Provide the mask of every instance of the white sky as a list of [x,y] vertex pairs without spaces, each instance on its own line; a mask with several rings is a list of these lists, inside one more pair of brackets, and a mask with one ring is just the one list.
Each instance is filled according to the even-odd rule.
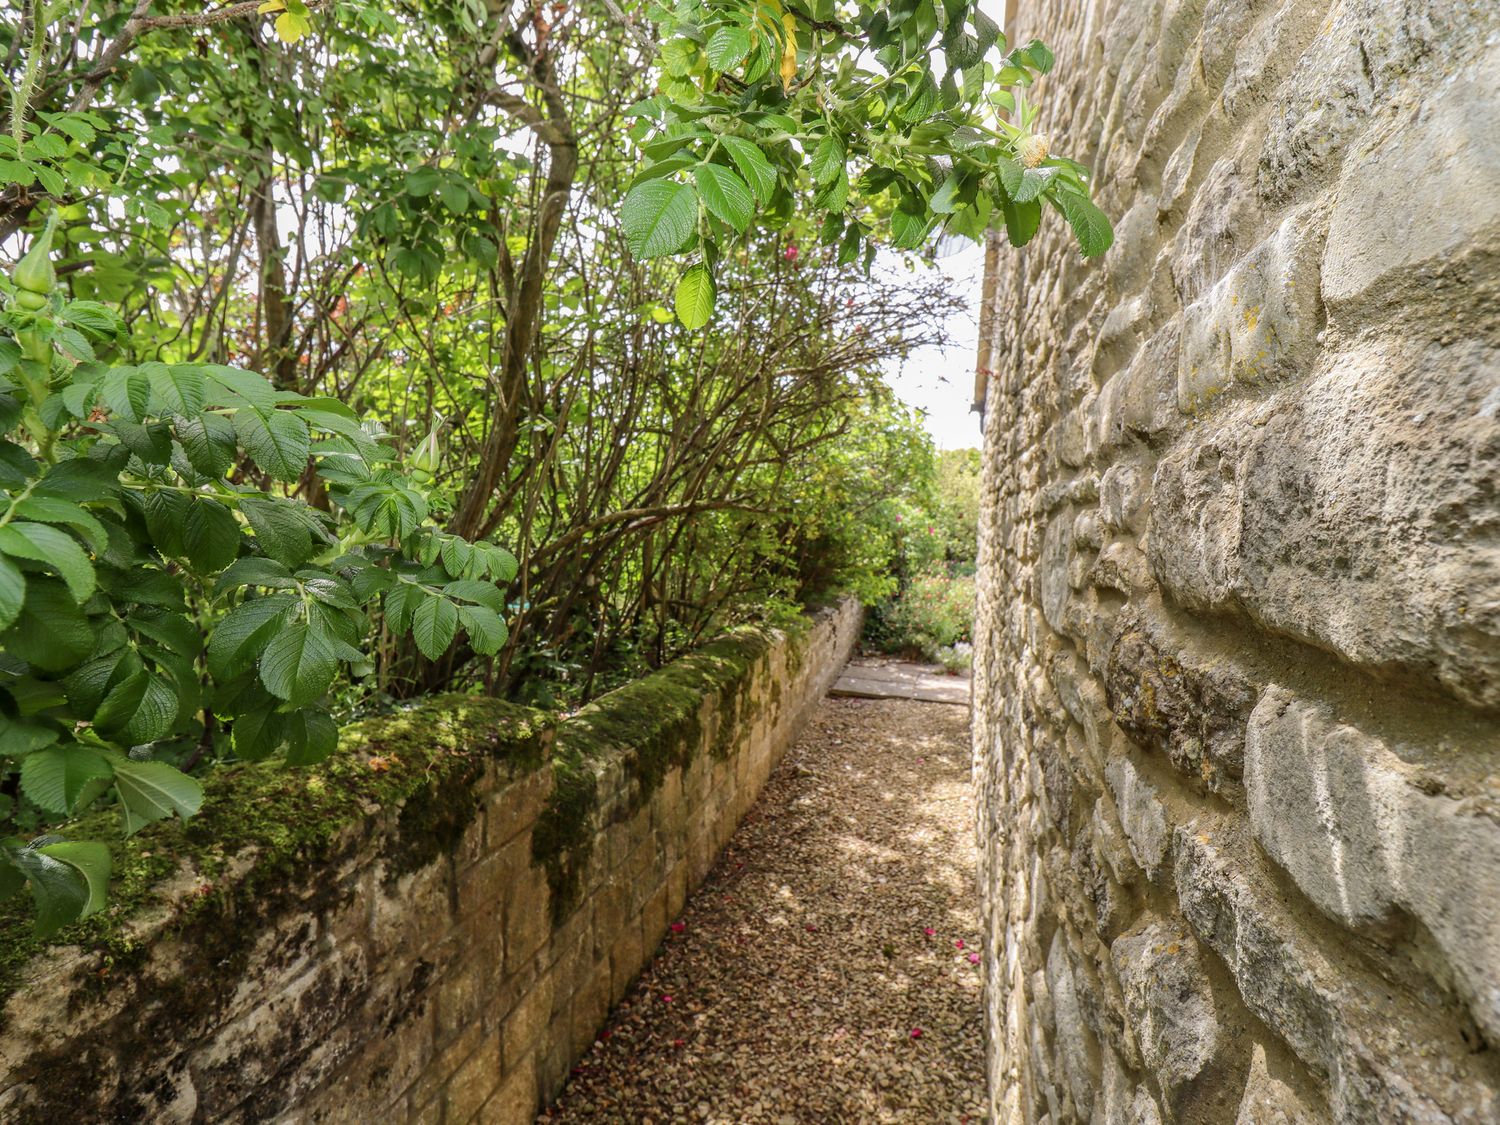
[[960,251],[938,261],[936,269],[948,282],[950,291],[965,300],[965,308],[947,320],[945,345],[918,349],[902,364],[891,363],[885,376],[901,400],[925,413],[925,426],[940,449],[976,447],[981,444],[981,416],[970,411],[977,344],[977,326],[984,257],[984,245],[964,242]]

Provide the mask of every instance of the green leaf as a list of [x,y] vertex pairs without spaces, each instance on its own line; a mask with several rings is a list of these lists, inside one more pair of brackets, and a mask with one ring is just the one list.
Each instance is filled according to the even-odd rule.
[[116,789],[119,794],[126,836],[131,835],[147,824],[176,814],[184,818],[194,815],[202,805],[202,786],[194,779],[165,763],[152,761],[138,762],[120,755],[113,757]]
[[441,555],[444,567],[450,575],[456,578],[462,576],[468,567],[473,557],[473,549],[467,541],[458,536],[449,536],[442,542]]
[[508,628],[499,614],[483,606],[464,605],[458,607],[459,618],[468,635],[470,647],[479,655],[492,655],[502,648],[508,638]]
[[815,150],[811,159],[810,170],[815,181],[820,187],[833,183],[844,169],[846,160],[846,151],[842,139],[835,135],[830,135],[822,140]]
[[204,497],[195,497],[188,508],[182,529],[182,542],[185,555],[200,573],[213,573],[223,569],[235,561],[241,541],[241,528],[231,512],[217,501]]
[[274,695],[295,707],[304,706],[322,697],[331,685],[338,668],[338,662],[331,648],[321,633],[304,622],[299,622],[278,632],[270,639],[260,657],[259,666],[262,683]]
[[1026,171],[1019,162],[1008,157],[998,156],[995,162],[1001,185],[1006,195],[1014,199],[1021,186]]
[[750,188],[736,173],[725,166],[706,163],[694,167],[694,177],[701,197],[709,212],[743,234],[754,214],[754,201]]
[[48,564],[55,568],[63,578],[76,601],[81,604],[89,598],[96,586],[94,568],[87,555],[72,536],[60,529],[47,524],[19,522],[0,528],[0,552],[15,558],[23,558]]
[[751,48],[751,36],[747,29],[731,25],[719,28],[710,38],[704,51],[710,66],[716,71],[723,73],[731,70],[744,60]]
[[95,636],[88,619],[63,583],[34,574],[26,585],[25,601],[15,623],[0,644],[10,655],[34,665],[43,671],[58,672],[68,670],[88,657],[94,648]]
[[1056,169],[1029,168],[1024,170],[1019,185],[1011,194],[1016,203],[1029,202],[1039,196],[1056,175]]
[[226,681],[249,665],[270,637],[281,628],[284,613],[298,603],[296,598],[286,593],[248,599],[232,609],[212,630],[207,648],[208,671],[216,680]]
[[622,206],[621,219],[631,251],[637,258],[652,258],[673,254],[691,237],[696,226],[698,213],[698,196],[691,186],[667,180],[652,180],[638,185],[629,192]]
[[205,380],[200,368],[190,365],[176,365],[170,366],[160,363],[142,364],[142,369],[147,375],[150,387],[156,401],[166,412],[189,416],[195,415],[202,409],[205,395]]
[[429,596],[414,612],[412,624],[412,634],[420,651],[430,660],[437,660],[446,652],[454,637],[458,624],[458,611],[454,603],[442,596]]
[[1020,247],[1025,246],[1035,235],[1040,225],[1041,207],[1039,202],[1015,203],[1007,198],[1002,200],[1002,209],[1006,222],[1007,237],[1013,246]]
[[696,331],[707,325],[712,318],[715,301],[715,286],[712,273],[706,264],[698,263],[684,273],[677,284],[674,303],[677,316],[682,325],[691,331]]
[[904,209],[898,209],[891,214],[892,243],[899,249],[916,249],[922,245],[931,227],[931,220],[926,214],[916,214]]
[[958,173],[954,172],[947,177],[931,199],[929,205],[932,211],[936,214],[945,215],[952,214],[956,211],[958,204],[958,193],[961,186],[961,178]]
[[138,422],[147,415],[150,397],[150,381],[138,367],[113,367],[105,375],[100,385],[102,398],[112,414],[131,422]]
[[734,136],[721,136],[720,142],[762,206],[769,205],[776,190],[778,178],[777,173],[761,149],[749,141]]
[[292,412],[245,404],[234,413],[234,429],[245,449],[261,468],[278,480],[296,481],[305,470],[310,452],[310,438],[306,423]]
[[331,755],[337,747],[338,728],[331,716],[325,710],[305,709],[287,717],[285,740],[287,745],[286,760],[290,765],[301,766],[316,764]]
[[88,879],[70,864],[46,854],[41,849],[0,847],[0,862],[7,862],[23,875],[30,885],[36,909],[35,932],[40,937],[48,937],[62,926],[81,917],[90,905],[91,895]]
[[111,866],[111,859],[108,847],[102,843],[91,841],[68,841],[64,840],[43,846],[36,850],[73,868],[85,881],[88,891],[88,899],[78,917],[85,917],[102,909],[106,902]]
[[174,426],[176,435],[191,466],[203,475],[215,479],[222,479],[234,463],[237,448],[233,423],[222,415],[207,413],[192,417],[177,417]]
[[12,719],[0,711],[0,757],[20,757],[56,742],[60,736],[60,730],[56,727]]
[[100,791],[95,783],[112,778],[112,770],[107,759],[97,751],[81,745],[74,744],[49,748],[26,756],[21,764],[21,788],[28,798],[44,809],[59,814],[71,814],[78,805],[81,796],[91,789]]
[[34,494],[19,501],[13,509],[15,516],[42,523],[60,524],[76,528],[97,554],[108,547],[108,532],[94,515],[75,504],[55,497]]
[[311,532],[307,522],[293,506],[294,502],[278,498],[247,496],[240,497],[239,508],[255,533],[257,546],[264,554],[291,567],[297,566],[310,557],[313,551]]
[[15,622],[21,611],[25,596],[26,584],[21,571],[7,559],[0,555],[0,631],[7,629]]
[[1087,198],[1072,192],[1062,192],[1060,202],[1065,215],[1077,238],[1083,256],[1087,258],[1096,257],[1108,250],[1113,240],[1113,232],[1108,216]]
[[476,603],[485,606],[498,613],[503,612],[505,605],[504,594],[496,587],[488,583],[470,580],[458,580],[443,586],[443,592],[446,596]]

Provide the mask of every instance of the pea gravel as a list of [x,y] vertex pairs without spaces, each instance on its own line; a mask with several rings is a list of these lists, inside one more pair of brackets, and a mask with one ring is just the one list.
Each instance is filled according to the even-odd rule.
[[980,948],[974,899],[975,856],[966,708],[902,700],[828,699],[794,746],[653,959],[582,1060],[558,1101],[537,1119],[542,1122],[629,1122],[641,1125],[876,1122],[978,1123],[984,1120],[980,966],[970,958]]

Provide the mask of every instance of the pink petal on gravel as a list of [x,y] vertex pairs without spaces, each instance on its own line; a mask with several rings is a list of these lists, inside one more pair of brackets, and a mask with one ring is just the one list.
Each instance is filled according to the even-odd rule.
[[971,964],[979,964],[981,960],[980,954],[976,953],[971,953],[968,958]]
[[925,927],[923,931],[926,936],[930,937],[935,935],[935,930],[930,927]]
[[961,950],[965,948],[965,942],[961,939],[959,939],[954,942],[956,948]]
[[910,1037],[914,1039],[920,1039],[924,1033],[920,1027],[915,1027],[910,1032]]
[[681,922],[674,922],[670,924],[670,930],[674,933],[681,933],[685,931],[686,927],[685,923]]
[[660,999],[662,1003],[670,1003],[673,1001],[673,997],[670,995],[662,995]]

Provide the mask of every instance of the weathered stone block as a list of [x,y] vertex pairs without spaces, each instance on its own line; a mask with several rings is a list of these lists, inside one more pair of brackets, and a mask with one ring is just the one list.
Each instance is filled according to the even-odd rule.
[[1219,1055],[1221,1030],[1210,985],[1200,960],[1196,941],[1187,933],[1158,921],[1113,941],[1110,954],[1121,986],[1125,1006],[1144,1065],[1156,1076],[1168,1104],[1180,1111],[1187,1087],[1207,1071]]
[[[1500,98],[1500,44],[1493,43],[1460,70],[1436,85],[1430,97],[1408,107],[1345,164],[1331,221],[1322,288],[1329,305],[1352,316],[1349,303],[1435,270],[1451,268],[1456,259],[1492,248],[1500,238],[1500,202],[1494,189],[1500,178],[1500,137],[1493,128],[1475,126],[1489,117]],[[1385,299],[1401,300],[1400,293],[1390,293]]]
[[1318,285],[1324,216],[1316,205],[1297,210],[1287,217],[1274,234],[1239,261],[1218,283],[1184,312],[1177,386],[1178,408],[1186,413],[1198,412],[1236,384],[1266,384],[1296,373],[1309,361],[1318,324]]
[[1432,772],[1408,764],[1386,743],[1336,719],[1330,708],[1273,686],[1265,692],[1252,714],[1247,737],[1245,781],[1252,827],[1258,841],[1323,912],[1351,927],[1382,920],[1400,908],[1419,920],[1442,951],[1454,984],[1489,1037],[1500,1042],[1500,812],[1490,794],[1468,799],[1433,790],[1440,783]]

